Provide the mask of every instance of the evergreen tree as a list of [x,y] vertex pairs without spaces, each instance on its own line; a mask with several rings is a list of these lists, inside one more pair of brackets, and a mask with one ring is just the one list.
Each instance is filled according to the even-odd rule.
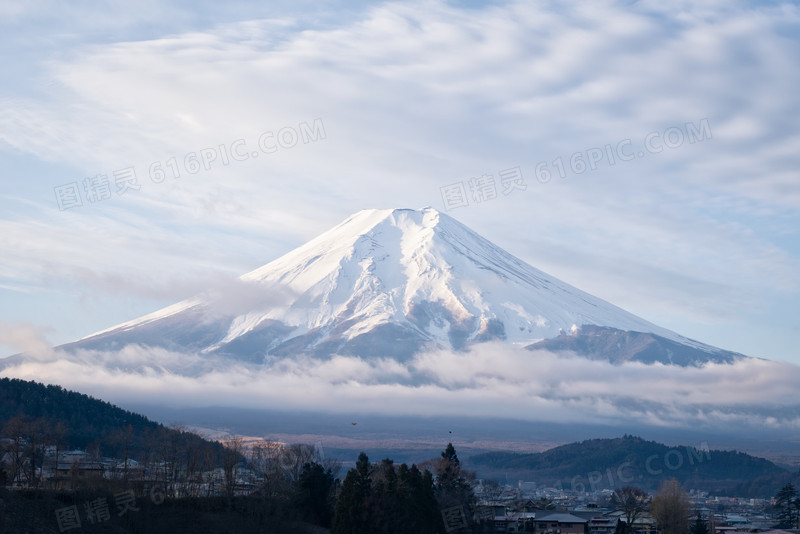
[[[420,507],[420,516],[423,526],[417,532],[428,534],[439,533],[444,532],[445,527],[440,508],[436,499],[434,479],[432,474],[429,470],[424,470],[420,487],[416,499]],[[412,466],[412,471],[417,467]]]
[[394,533],[400,522],[400,512],[398,488],[398,479],[392,459],[386,458],[374,468],[372,477],[373,483],[373,498],[370,503],[372,510],[373,532]]
[[336,482],[332,471],[315,462],[307,462],[300,473],[294,498],[294,506],[300,517],[307,521],[327,528],[331,526],[333,515],[333,500]]
[[778,519],[779,523],[778,528],[795,528],[798,523],[798,512],[800,508],[800,502],[798,499],[797,491],[792,483],[786,483],[778,492],[775,497],[776,501],[775,507],[778,509]]
[[444,525],[436,497],[433,477],[429,470],[421,472],[415,464],[409,468],[405,463],[395,468],[393,461],[387,458],[375,466],[371,466],[366,455],[362,452],[355,467],[349,471],[343,483],[336,506],[332,534],[435,534],[444,532]]
[[474,473],[462,470],[460,461],[451,442],[441,454],[441,458],[434,462],[434,466],[436,478],[436,497],[442,509],[454,506],[464,506],[468,509],[472,507],[475,499],[472,484],[474,480]]
[[[397,470],[397,499],[400,523],[406,525],[405,529],[400,529],[399,532],[404,532],[411,531],[412,526],[419,516],[420,511],[416,500],[415,489],[417,484],[407,464],[402,463]],[[417,469],[417,478],[419,476]],[[417,466],[413,466],[415,470]]]
[[370,476],[372,469],[366,454],[362,452],[359,456],[355,467],[348,472],[343,482],[341,491],[336,506],[332,530],[333,534],[358,534],[372,532],[370,512],[370,503],[372,496],[372,492]]
[[398,498],[402,528],[397,531],[406,534],[433,534],[444,531],[444,527],[435,494],[433,478],[430,471],[421,472],[416,465],[412,465],[410,469],[406,464],[402,464],[398,470]]
[[691,525],[690,530],[690,534],[709,534],[709,530],[708,527],[707,522],[703,520],[699,512],[698,513],[695,522]]

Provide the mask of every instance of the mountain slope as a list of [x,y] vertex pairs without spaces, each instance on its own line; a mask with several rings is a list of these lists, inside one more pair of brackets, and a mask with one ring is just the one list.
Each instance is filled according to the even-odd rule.
[[730,363],[745,356],[698,343],[690,345],[680,343],[652,333],[625,331],[612,328],[592,325],[586,325],[575,330],[569,335],[563,334],[553,338],[540,341],[525,347],[531,350],[547,350],[555,352],[568,351],[590,359],[606,360],[616,364],[620,364],[629,361],[651,364],[657,362],[673,364],[685,366],[708,362],[721,363]]
[[86,449],[93,442],[98,443],[104,453],[110,454],[119,446],[119,435],[129,427],[133,430],[129,444],[131,456],[136,457],[153,447],[149,441],[156,439],[171,439],[182,448],[193,446],[208,448],[217,456],[222,448],[219,444],[207,441],[194,434],[168,428],[141,415],[122,409],[107,402],[53,385],[47,385],[36,382],[10,378],[0,378],[0,435],[2,435],[7,422],[13,418],[18,418],[27,423],[39,421],[42,426],[31,426],[31,431],[42,432],[49,440],[60,423],[63,433],[59,438],[61,447]]
[[421,210],[368,210],[357,213],[307,244],[239,278],[248,296],[231,305],[229,295],[204,294],[68,345],[64,349],[118,349],[129,344],[163,347],[178,351],[224,356],[258,363],[270,358],[306,354],[322,358],[337,354],[407,359],[423,350],[437,348],[460,350],[480,341],[499,340],[522,345],[534,344],[583,325],[597,325],[621,331],[651,333],[687,349],[684,365],[712,360],[716,349],[688,340],[556,279],[509,254],[445,214],[428,208]]
[[621,438],[588,440],[556,447],[540,453],[526,454],[495,452],[477,455],[469,458],[469,466],[485,476],[505,476],[513,473],[514,477],[536,481],[542,486],[554,485],[569,489],[599,489],[635,485],[654,492],[663,480],[676,477],[687,489],[705,490],[714,494],[746,497],[771,495],[794,475],[767,460],[736,451],[724,451],[688,446],[673,447],[631,436]]

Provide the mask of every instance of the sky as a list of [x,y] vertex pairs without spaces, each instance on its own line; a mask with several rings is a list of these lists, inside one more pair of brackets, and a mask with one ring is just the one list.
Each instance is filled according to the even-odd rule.
[[797,337],[800,325],[800,6],[795,2],[371,2],[112,2],[0,1],[0,356],[73,341],[218,286],[289,251],[362,209],[430,206],[447,213],[535,267],[655,323],[702,342],[752,356],[800,365]]

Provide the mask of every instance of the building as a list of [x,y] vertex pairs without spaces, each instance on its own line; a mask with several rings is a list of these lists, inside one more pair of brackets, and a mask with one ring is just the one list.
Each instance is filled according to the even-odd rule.
[[569,513],[557,512],[547,514],[539,513],[534,520],[536,532],[540,534],[589,534],[588,526],[589,520],[577,516]]
[[614,534],[617,530],[619,522],[619,517],[598,516],[589,519],[588,528],[588,534]]
[[70,490],[75,489],[80,486],[84,482],[90,480],[95,480],[103,478],[105,472],[105,468],[101,462],[88,460],[75,460],[70,462],[58,462],[53,469],[53,476],[48,479],[47,483],[51,489],[62,490]]

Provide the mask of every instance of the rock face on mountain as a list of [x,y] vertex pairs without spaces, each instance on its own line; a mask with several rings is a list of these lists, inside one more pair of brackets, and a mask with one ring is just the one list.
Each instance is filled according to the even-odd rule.
[[[461,350],[475,343],[496,340],[534,348],[561,350],[618,361],[634,360],[689,365],[713,361],[729,361],[736,356],[690,340],[655,325],[538,270],[496,246],[447,215],[429,208],[418,210],[398,209],[361,211],[297,249],[239,278],[240,296],[209,292],[62,347],[66,350],[83,349],[113,350],[132,344],[229,357],[256,363],[272,358],[303,354],[323,358],[336,354],[407,359],[421,351],[438,348]],[[653,340],[658,340],[663,349],[653,349]]]

